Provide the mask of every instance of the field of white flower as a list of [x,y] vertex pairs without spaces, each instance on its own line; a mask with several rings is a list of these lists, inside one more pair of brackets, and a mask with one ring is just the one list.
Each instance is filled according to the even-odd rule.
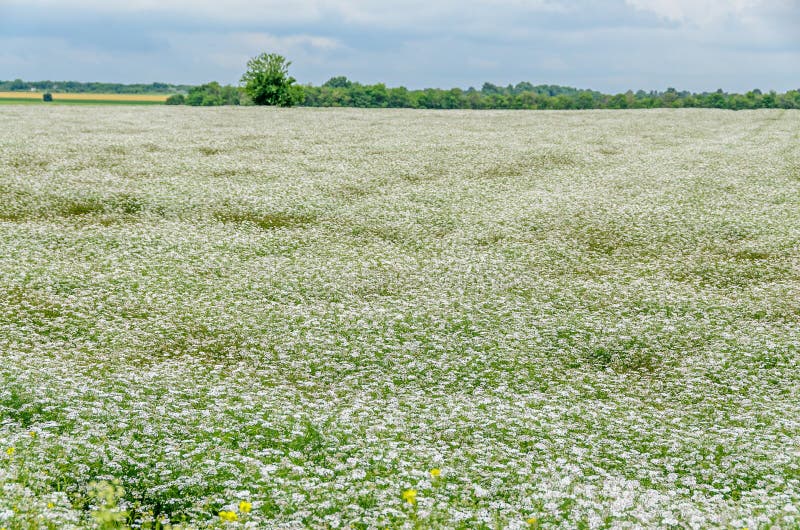
[[5,107],[0,113],[0,528],[212,528],[800,528],[800,112],[689,110],[556,112],[454,112],[344,109]]

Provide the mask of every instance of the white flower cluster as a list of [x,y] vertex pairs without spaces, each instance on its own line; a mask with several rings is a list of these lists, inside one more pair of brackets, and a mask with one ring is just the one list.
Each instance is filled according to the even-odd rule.
[[213,528],[450,528],[798,528],[800,517],[800,112],[690,110],[551,112],[318,109],[3,106],[0,117],[0,528]]

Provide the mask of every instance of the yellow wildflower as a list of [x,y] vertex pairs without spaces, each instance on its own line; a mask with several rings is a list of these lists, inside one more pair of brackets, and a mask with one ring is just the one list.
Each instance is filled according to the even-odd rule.
[[245,514],[250,512],[252,508],[252,503],[243,500],[239,503],[238,507],[240,512]]
[[405,501],[412,505],[416,504],[416,499],[417,491],[413,489],[408,489],[403,492],[402,497]]
[[537,526],[538,520],[536,517],[531,517],[526,520],[526,522],[529,526],[533,527]]
[[6,449],[6,453],[8,456],[12,456],[15,452],[15,448],[14,447],[10,447]]
[[36,438],[37,435],[35,431],[31,431],[30,430],[29,435],[31,438]]
[[50,509],[51,509],[55,506],[53,502],[48,502],[47,504],[47,508]]
[[435,479],[440,477],[441,473],[441,469],[437,468],[433,468],[435,469],[431,469],[430,472],[431,477]]
[[219,512],[219,516],[223,521],[230,522],[234,522],[238,520],[238,516],[235,512],[231,511],[224,511],[224,510]]

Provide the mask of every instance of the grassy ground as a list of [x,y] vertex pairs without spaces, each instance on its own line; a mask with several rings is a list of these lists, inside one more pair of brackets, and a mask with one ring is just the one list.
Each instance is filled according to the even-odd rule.
[[82,93],[53,93],[53,102],[43,102],[43,92],[0,92],[0,105],[11,104],[15,105],[45,103],[50,104],[92,105],[111,104],[118,105],[122,104],[133,105],[150,105],[163,104],[169,95],[147,94],[104,94]]
[[26,99],[0,98],[0,105],[45,105],[52,106],[56,105],[85,106],[107,106],[112,105],[121,106],[142,106],[163,105],[163,102],[143,101],[125,101],[103,100],[94,100],[90,99],[82,100],[56,100],[49,102],[45,102],[40,100]]
[[688,110],[555,112],[465,112],[235,108],[118,108],[98,110],[7,106],[0,111],[0,512],[0,528],[114,527],[116,519],[144,528],[161,521],[201,527],[611,528],[800,528],[800,112]]

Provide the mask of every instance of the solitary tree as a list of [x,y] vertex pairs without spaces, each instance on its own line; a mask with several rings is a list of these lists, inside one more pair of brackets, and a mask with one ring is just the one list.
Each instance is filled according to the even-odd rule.
[[51,93],[49,92],[47,92],[43,94],[43,101],[46,102],[51,102],[53,101],[53,97]]
[[241,79],[244,90],[256,105],[273,105],[287,107],[303,102],[304,96],[302,87],[294,84],[296,80],[288,74],[288,67],[292,64],[281,55],[263,53],[248,60],[247,69]]

